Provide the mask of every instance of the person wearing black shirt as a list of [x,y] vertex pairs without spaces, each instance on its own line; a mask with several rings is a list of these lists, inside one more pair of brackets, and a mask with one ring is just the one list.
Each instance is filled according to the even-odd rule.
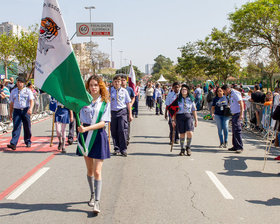
[[216,96],[213,100],[211,111],[212,116],[215,120],[217,125],[219,138],[220,140],[220,144],[219,148],[226,148],[228,143],[228,129],[229,119],[230,117],[224,115],[224,110],[225,108],[228,104],[228,100],[226,96],[224,95],[223,90],[219,87],[217,88],[216,89]]
[[255,112],[257,123],[256,129],[258,129],[260,128],[261,116],[262,112],[262,108],[260,104],[263,104],[265,101],[265,94],[260,91],[260,89],[259,85],[255,85],[254,90],[256,90],[252,93],[251,98],[251,100],[250,101],[255,103],[257,104],[253,104],[253,109]]

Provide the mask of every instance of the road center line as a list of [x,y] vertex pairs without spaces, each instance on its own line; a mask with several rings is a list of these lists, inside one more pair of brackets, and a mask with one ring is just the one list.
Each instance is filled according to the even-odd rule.
[[28,188],[34,183],[44,174],[51,168],[47,167],[44,167],[38,171],[32,176],[28,179],[14,191],[6,198],[9,200],[14,200],[18,197]]
[[224,186],[218,179],[214,174],[213,172],[209,171],[205,171],[207,175],[208,175],[211,180],[215,185],[224,197],[225,199],[229,199],[231,200],[235,199],[233,197]]

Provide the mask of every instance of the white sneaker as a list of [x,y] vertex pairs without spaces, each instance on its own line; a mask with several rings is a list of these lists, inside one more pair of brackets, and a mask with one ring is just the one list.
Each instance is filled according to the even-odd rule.
[[93,211],[93,213],[100,213],[100,202],[99,201],[95,201]]
[[88,204],[90,207],[94,207],[94,201],[95,197],[94,192],[91,196],[90,201],[89,200]]

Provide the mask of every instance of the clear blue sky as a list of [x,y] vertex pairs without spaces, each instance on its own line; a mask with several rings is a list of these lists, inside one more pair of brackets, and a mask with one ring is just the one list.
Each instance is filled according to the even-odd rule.
[[[249,0],[143,0],[58,0],[67,29],[70,37],[75,33],[76,22],[89,22],[89,10],[84,9],[85,6],[94,6],[97,8],[92,11],[92,21],[97,22],[114,22],[113,59],[117,68],[120,66],[120,50],[124,51],[121,58],[130,60],[143,71],[145,64],[152,64],[154,59],[160,54],[170,58],[176,62],[180,52],[177,48],[182,46],[187,42],[205,38],[211,31],[213,27],[221,28],[229,23],[227,20],[228,14]],[[22,26],[27,27],[36,23],[40,24],[43,0],[1,0],[1,4],[0,23],[8,21]],[[105,36],[92,39],[99,44],[99,49],[104,52],[110,54],[110,41]],[[73,43],[89,41],[89,38],[74,37]],[[124,59],[121,65],[125,65]]]

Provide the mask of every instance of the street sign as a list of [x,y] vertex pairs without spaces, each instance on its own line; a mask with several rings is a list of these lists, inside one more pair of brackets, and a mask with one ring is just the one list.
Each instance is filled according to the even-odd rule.
[[85,37],[92,36],[113,36],[113,23],[77,23],[76,26],[77,36],[81,37],[82,36],[87,36]]

